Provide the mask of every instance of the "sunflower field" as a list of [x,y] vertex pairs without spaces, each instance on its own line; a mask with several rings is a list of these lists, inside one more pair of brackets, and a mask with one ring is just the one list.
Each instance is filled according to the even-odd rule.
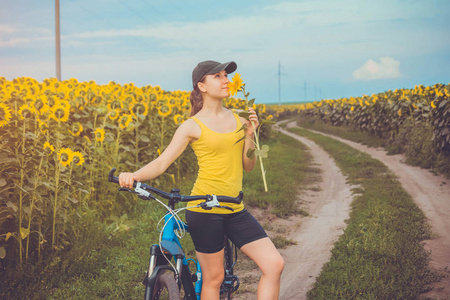
[[391,90],[369,96],[365,95],[358,97],[324,100],[309,103],[277,107],[278,106],[269,106],[268,111],[279,117],[297,116],[305,120],[319,120],[327,124],[370,133],[379,138],[386,140],[386,146],[391,148],[393,153],[405,153],[408,163],[428,168],[436,168],[443,173],[450,174],[450,85],[440,84],[429,86],[417,85],[412,89],[401,89]]
[[[49,79],[39,82],[31,78],[17,78],[10,81],[0,76],[0,265],[19,266],[40,262],[50,256],[54,257],[72,247],[78,236],[82,236],[84,219],[88,215],[101,222],[120,218],[123,214],[123,207],[130,204],[122,201],[137,201],[131,199],[118,201],[116,194],[117,187],[107,183],[107,174],[113,166],[122,171],[135,171],[158,156],[165,149],[177,127],[188,117],[190,109],[189,93],[184,91],[165,92],[158,86],[137,87],[131,83],[122,85],[112,82],[106,85],[100,85],[93,82],[79,82],[75,79],[61,81]],[[196,162],[190,151],[185,151],[164,174],[150,183],[157,187],[174,185],[182,179],[185,172],[195,172]],[[238,110],[246,104],[242,99],[226,98],[225,106]],[[253,105],[261,115],[265,113],[265,105]]]

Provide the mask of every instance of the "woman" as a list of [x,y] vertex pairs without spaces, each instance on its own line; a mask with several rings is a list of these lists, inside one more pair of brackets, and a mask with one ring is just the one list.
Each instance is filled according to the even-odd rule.
[[[134,181],[143,181],[152,179],[162,174],[186,148],[189,143],[195,151],[199,165],[198,176],[191,193],[193,195],[215,194],[236,197],[242,188],[243,169],[248,172],[252,170],[257,160],[246,157],[247,150],[254,147],[252,140],[255,134],[251,125],[252,120],[256,127],[260,124],[254,110],[250,108],[250,121],[241,118],[223,106],[223,99],[230,96],[227,75],[235,71],[237,67],[236,62],[221,63],[213,61],[205,61],[198,64],[192,73],[193,89],[190,96],[191,106],[191,118],[185,121],[176,131],[170,144],[159,157],[134,173],[120,173],[119,178],[120,186],[131,188]],[[234,212],[223,208],[214,208],[207,211],[200,208],[192,208],[186,211],[186,219],[201,267],[203,281],[201,299],[219,299],[220,287],[224,277],[223,263],[224,249],[223,238],[225,233],[240,250],[253,260],[263,272],[258,287],[258,299],[278,299],[281,273],[284,267],[284,260],[255,218],[245,209],[243,203],[238,204],[223,204],[232,207]],[[248,125],[245,131],[246,138],[237,143],[244,133],[238,131],[244,123]],[[198,201],[191,201],[187,206],[195,206]]]

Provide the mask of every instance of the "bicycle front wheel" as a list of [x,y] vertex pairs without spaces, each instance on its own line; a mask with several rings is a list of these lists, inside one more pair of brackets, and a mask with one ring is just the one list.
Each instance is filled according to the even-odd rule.
[[168,272],[158,276],[155,283],[155,287],[152,298],[154,300],[160,299],[163,300],[180,300],[180,292],[178,286],[172,273]]
[[[225,237],[224,242],[225,245],[224,250],[224,261],[225,277],[225,281],[227,277],[228,276],[233,275],[233,249],[232,244],[227,237]],[[220,300],[231,300],[232,298],[232,293],[233,293],[228,286],[222,284],[222,292],[220,296]]]

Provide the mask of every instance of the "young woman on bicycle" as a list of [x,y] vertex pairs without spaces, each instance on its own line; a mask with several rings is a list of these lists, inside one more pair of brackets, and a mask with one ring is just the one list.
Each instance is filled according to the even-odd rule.
[[[254,133],[250,122],[242,118],[223,106],[223,99],[230,96],[227,75],[235,71],[237,67],[236,62],[221,63],[213,61],[205,61],[198,64],[192,72],[193,90],[190,95],[191,107],[191,118],[185,121],[176,131],[170,144],[159,157],[134,173],[120,173],[119,182],[122,187],[132,188],[134,181],[146,181],[161,175],[181,154],[189,143],[197,156],[199,167],[198,176],[191,193],[193,195],[223,195],[236,197],[242,189],[243,170],[250,172],[253,168],[257,159],[249,159],[246,154],[249,148],[254,148]],[[258,299],[278,299],[281,275],[285,262],[256,219],[242,205],[226,203],[226,206],[232,207],[234,212],[223,208],[214,208],[207,210],[192,208],[186,211],[186,219],[202,271],[203,281],[201,299],[219,299],[220,287],[224,277],[223,261],[224,257],[224,234],[228,237],[236,246],[256,263],[262,272],[258,288]],[[250,108],[250,119],[257,127],[259,123],[255,111]],[[248,124],[245,132],[237,132],[243,124]],[[187,206],[195,206],[198,202],[193,200]],[[247,138],[237,143],[244,133]]]

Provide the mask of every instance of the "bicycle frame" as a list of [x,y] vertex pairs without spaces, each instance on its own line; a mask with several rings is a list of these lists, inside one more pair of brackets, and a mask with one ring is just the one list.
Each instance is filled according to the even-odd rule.
[[[162,253],[159,245],[151,245],[149,268],[147,275],[143,282],[147,290],[146,295],[152,295],[155,285],[156,280],[160,272],[167,270],[173,271],[180,288],[182,284],[185,294],[183,299],[192,300],[200,300],[202,285],[202,274],[199,262],[194,260],[196,264],[196,270],[195,277],[191,275],[190,269],[186,257],[179,240],[174,231],[180,228],[178,222],[169,214],[165,214],[165,223],[161,241]],[[221,289],[221,293],[226,293],[231,300],[231,293],[237,290],[239,286],[239,280],[237,276],[233,274],[233,269],[235,262],[233,260],[232,245],[225,237],[225,258],[226,262],[225,269],[225,277]],[[176,271],[168,263],[167,259],[175,258],[176,266]],[[182,221],[180,224],[188,232],[188,225]],[[196,282],[194,287],[193,281]]]
[[[201,272],[198,261],[196,262],[198,270],[197,271],[197,283],[195,289],[194,287],[190,271],[186,257],[179,240],[174,231],[180,229],[178,223],[170,214],[166,214],[165,219],[165,223],[161,241],[162,253],[159,245],[152,245],[149,266],[149,270],[146,277],[143,282],[146,286],[147,291],[146,295],[152,295],[158,273],[169,270],[175,273],[179,287],[182,285],[185,292],[185,299],[192,300],[200,300],[201,284]],[[176,271],[168,263],[164,255],[170,260],[173,256],[175,258],[176,266]],[[188,224],[182,223],[186,231],[188,231]],[[196,295],[196,290],[199,288],[198,295]]]

